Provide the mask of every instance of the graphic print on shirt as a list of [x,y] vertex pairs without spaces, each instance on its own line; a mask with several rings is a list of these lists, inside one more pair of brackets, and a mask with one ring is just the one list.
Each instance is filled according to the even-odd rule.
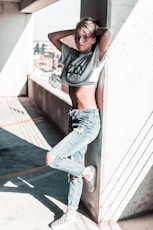
[[81,59],[79,58],[76,59],[65,68],[66,74],[66,79],[70,82],[72,82],[77,81],[77,83],[80,78],[81,80],[81,77],[85,70],[91,58],[91,55],[87,55],[89,56],[85,56],[82,58]]

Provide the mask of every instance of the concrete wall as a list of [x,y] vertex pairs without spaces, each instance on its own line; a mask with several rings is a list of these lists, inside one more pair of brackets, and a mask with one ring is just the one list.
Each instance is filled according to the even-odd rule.
[[133,217],[153,210],[153,171],[152,167],[153,157],[153,93],[153,67],[152,63],[153,51],[153,24],[153,4],[152,0],[132,0],[128,1],[124,0],[115,0],[111,2],[111,14],[109,17],[114,33],[112,42],[109,53],[109,58],[107,68],[107,77],[105,78],[104,97],[104,108],[103,131],[104,135],[103,140],[101,178],[100,203],[99,202],[100,214],[99,222],[110,221],[118,221],[119,219]]
[[27,79],[27,75],[30,67],[29,64],[31,65],[30,61],[32,60],[33,35],[33,31],[31,14],[23,14],[19,12],[19,8],[18,3],[2,2],[0,4],[0,34],[1,32],[0,41],[0,49],[1,53],[0,62],[0,96],[10,96],[27,95],[27,89],[26,85]]

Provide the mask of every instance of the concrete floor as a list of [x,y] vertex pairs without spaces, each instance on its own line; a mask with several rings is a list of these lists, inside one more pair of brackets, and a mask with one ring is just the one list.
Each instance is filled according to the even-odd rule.
[[[54,146],[63,136],[63,135],[54,124],[46,120],[40,110],[27,98],[18,98],[0,98],[0,135],[1,139],[0,146],[0,224],[0,230],[18,229],[27,230],[45,230],[50,229],[50,223],[64,212],[66,208],[68,187],[67,176],[65,173],[46,167],[45,162],[45,158],[46,152],[49,148]],[[62,229],[81,230],[153,230],[153,215],[150,215],[126,221],[122,221],[118,223],[106,224],[105,223],[100,226],[98,226],[89,218],[81,203],[78,212],[78,221]]]

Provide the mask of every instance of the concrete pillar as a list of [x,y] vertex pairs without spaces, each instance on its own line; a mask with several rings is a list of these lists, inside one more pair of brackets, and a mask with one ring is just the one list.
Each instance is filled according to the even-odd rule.
[[0,30],[1,34],[0,39],[0,49],[1,53],[0,60],[0,96],[10,96],[27,95],[27,89],[26,85],[27,81],[27,74],[29,74],[29,63],[32,62],[33,38],[33,30],[31,14],[24,14],[20,13],[18,3],[12,2],[14,3],[8,2],[0,2]]
[[[91,217],[96,223],[99,223],[100,215],[101,217],[100,210],[100,189],[102,182],[102,167],[101,163],[102,159],[102,153],[103,149],[102,145],[103,133],[103,95],[104,85],[105,71],[102,71],[99,81],[97,90],[96,95],[98,106],[100,110],[101,115],[102,127],[99,135],[93,143],[92,143],[88,146],[88,150],[86,156],[86,165],[95,165],[97,168],[97,184],[96,189],[94,193],[88,193],[87,189],[85,185],[83,191],[82,196],[82,202],[85,206],[87,210],[88,210]],[[100,1],[102,0],[97,0],[96,2],[93,0],[83,0],[81,3],[81,18],[85,16],[89,16],[93,17],[98,20],[98,23],[102,26],[106,26],[107,24],[107,2],[106,0]]]
[[97,1],[91,0],[82,0],[81,3],[81,17],[88,16],[90,16],[96,18],[102,26],[105,26],[107,23],[107,0],[95,0]]
[[[113,33],[113,39],[111,44],[105,69],[101,76],[97,92],[97,99],[100,104],[103,126],[99,136],[89,147],[86,160],[87,164],[94,164],[98,167],[97,189],[93,194],[88,194],[85,187],[83,193],[82,200],[94,220],[101,225],[105,222],[109,222],[132,217],[142,214],[147,213],[152,210],[153,202],[153,169],[152,167],[153,159],[153,98],[152,94],[153,88],[153,67],[152,63],[153,51],[153,21],[153,4],[152,0],[132,0],[128,1],[124,0],[108,0],[106,6],[104,1],[91,1],[82,1],[82,16],[89,15],[100,19],[101,24],[106,24],[112,27]],[[106,21],[101,19],[100,9],[105,9]]]

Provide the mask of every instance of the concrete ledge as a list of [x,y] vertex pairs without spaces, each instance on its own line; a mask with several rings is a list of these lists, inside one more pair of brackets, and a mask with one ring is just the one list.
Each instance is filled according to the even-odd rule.
[[68,112],[71,107],[71,101],[68,94],[65,93],[59,90],[54,88],[44,81],[33,76],[29,76],[28,79],[28,94],[29,98],[37,104],[46,116],[50,119],[65,133],[67,132],[67,116]]

